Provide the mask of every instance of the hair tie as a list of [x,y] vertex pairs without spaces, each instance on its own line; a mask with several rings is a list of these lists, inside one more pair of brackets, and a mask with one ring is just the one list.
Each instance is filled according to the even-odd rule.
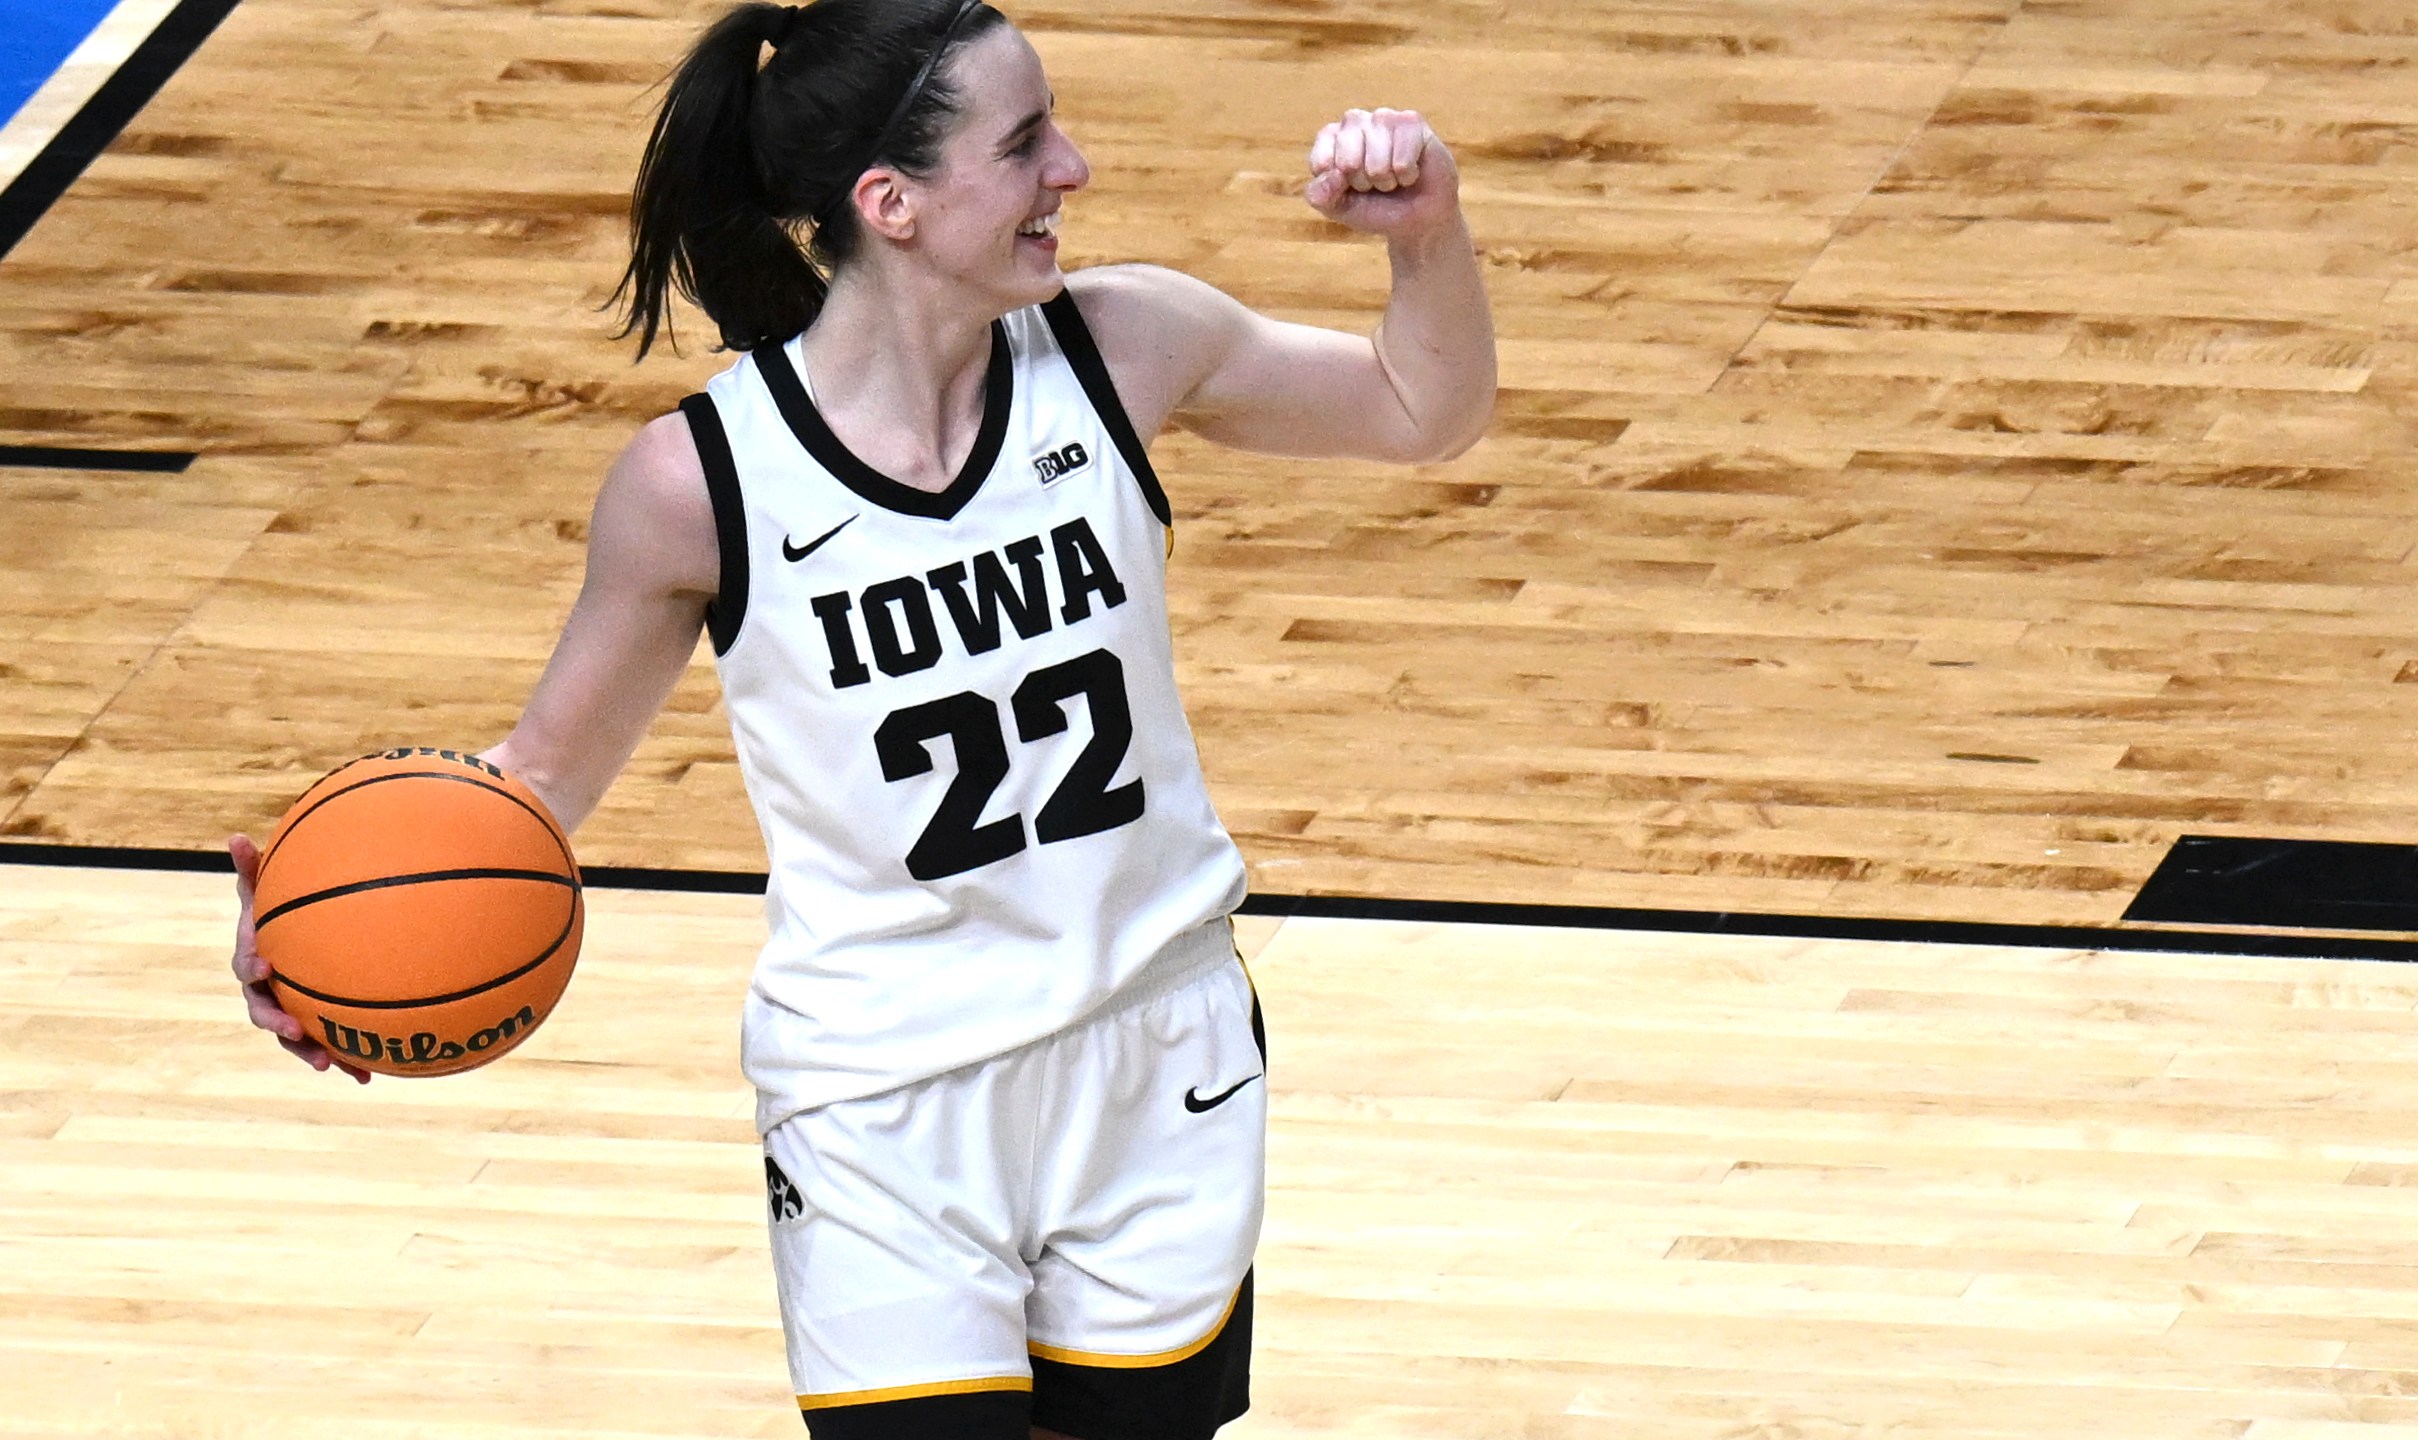
[[[895,106],[857,170],[858,175],[877,162],[896,137],[907,115],[928,84],[935,69],[959,30],[970,17],[986,6],[986,0],[959,0],[959,4],[937,41]],[[852,179],[821,205],[807,213],[819,229],[847,204],[854,188]]]
[[969,17],[985,7],[985,0],[962,0],[911,82],[896,104],[866,157],[865,166],[876,164],[896,137],[915,102],[923,92],[955,35]]

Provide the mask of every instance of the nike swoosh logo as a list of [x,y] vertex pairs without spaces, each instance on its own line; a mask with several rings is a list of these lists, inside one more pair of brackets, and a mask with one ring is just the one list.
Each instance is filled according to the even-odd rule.
[[802,547],[793,546],[785,535],[782,548],[785,559],[793,563],[802,561],[852,523],[857,516],[852,515],[831,530]]
[[1263,1076],[1255,1075],[1247,1078],[1215,1096],[1203,1099],[1199,1094],[1196,1087],[1188,1090],[1184,1097],[1185,1108],[1192,1113],[1202,1113],[1217,1107],[1248,1085]]

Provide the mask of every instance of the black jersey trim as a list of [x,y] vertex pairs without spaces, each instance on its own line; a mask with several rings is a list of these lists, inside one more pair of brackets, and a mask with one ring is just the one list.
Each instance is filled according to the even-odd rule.
[[1097,345],[1069,290],[1062,290],[1059,295],[1041,307],[1050,328],[1089,400],[1141,487],[1153,513],[1163,526],[1172,526],[1172,509],[1143,443],[1133,427]]
[[750,578],[745,512],[736,466],[718,411],[709,395],[699,393],[683,398],[679,407],[689,423],[704,472],[716,528],[719,559],[718,595],[707,606],[706,623],[716,656],[726,654],[737,639],[747,609]]
[[981,427],[963,466],[946,489],[933,493],[905,485],[864,463],[837,438],[805,389],[782,344],[761,346],[751,352],[767,387],[791,431],[810,455],[852,492],[871,503],[899,513],[942,520],[952,519],[970,502],[994,468],[1004,442],[1014,396],[1013,360],[1004,324],[993,321]]

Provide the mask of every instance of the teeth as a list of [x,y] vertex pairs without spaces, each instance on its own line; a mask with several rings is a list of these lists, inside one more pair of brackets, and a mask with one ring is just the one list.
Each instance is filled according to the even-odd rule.
[[1048,215],[1019,227],[1017,234],[1040,237],[1055,234],[1058,228],[1061,212],[1053,212]]

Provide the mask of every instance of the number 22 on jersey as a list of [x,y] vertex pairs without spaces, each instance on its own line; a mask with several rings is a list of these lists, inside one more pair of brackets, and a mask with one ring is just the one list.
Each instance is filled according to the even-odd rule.
[[[894,783],[932,772],[935,763],[927,742],[947,736],[958,768],[930,822],[904,858],[909,873],[919,881],[932,882],[1015,856],[1028,847],[1026,824],[1021,813],[982,824],[981,815],[1012,768],[999,706],[994,700],[968,690],[893,711],[873,736],[885,779]],[[1070,727],[1064,703],[1078,695],[1085,699],[1093,733],[1068,773],[1032,821],[1032,836],[1043,845],[1130,825],[1144,814],[1144,788],[1140,779],[1109,788],[1130,747],[1133,729],[1122,664],[1112,652],[1101,649],[1030,673],[1017,687],[1010,703],[1019,741],[1030,744],[1062,734]]]

